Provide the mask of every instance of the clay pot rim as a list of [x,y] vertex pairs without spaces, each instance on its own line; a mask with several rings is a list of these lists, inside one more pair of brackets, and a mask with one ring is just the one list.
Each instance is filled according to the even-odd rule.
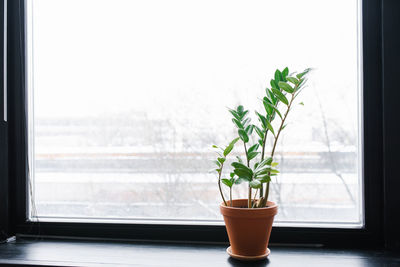
[[[274,216],[277,214],[278,210],[278,205],[271,201],[266,202],[270,205],[270,206],[262,208],[243,208],[226,206],[222,202],[220,206],[220,211],[223,216],[233,217],[250,218],[254,218],[252,219],[258,218]],[[247,204],[248,199],[234,199],[233,202],[245,203]]]
[[[276,208],[279,206],[274,202],[270,201],[267,201],[267,203],[272,203],[272,205],[270,206],[265,207],[261,208],[250,208],[234,207],[225,205],[223,201],[220,205],[220,207],[235,210],[264,210]],[[245,200],[246,202],[249,200],[245,199],[233,199],[233,201],[243,201]],[[229,199],[227,202],[228,203],[230,203]]]

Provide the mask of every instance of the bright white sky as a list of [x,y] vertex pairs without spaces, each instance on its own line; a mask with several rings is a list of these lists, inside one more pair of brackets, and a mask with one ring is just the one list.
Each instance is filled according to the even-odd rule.
[[152,118],[173,118],[178,121],[194,123],[194,128],[221,123],[232,126],[226,106],[233,107],[240,103],[253,110],[260,107],[259,101],[276,68],[283,69],[286,65],[293,71],[311,67],[316,69],[310,77],[310,84],[301,99],[305,104],[301,111],[294,112],[291,119],[294,123],[320,119],[319,110],[314,94],[318,92],[327,116],[357,131],[357,48],[357,0],[340,0],[332,1],[310,0],[303,1],[293,0],[270,1],[264,0],[50,0],[31,0],[32,6],[31,34],[33,47],[34,108],[36,118],[53,117],[83,117],[126,112],[145,111]]

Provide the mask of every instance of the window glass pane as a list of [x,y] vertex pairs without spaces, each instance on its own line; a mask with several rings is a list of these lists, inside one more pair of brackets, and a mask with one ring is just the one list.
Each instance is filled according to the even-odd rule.
[[[190,0],[33,0],[28,2],[28,42],[29,70],[31,175],[34,191],[31,214],[43,220],[58,218],[138,220],[192,220],[198,222],[220,223],[222,219],[218,207],[221,201],[218,191],[216,175],[208,172],[212,167],[212,144],[225,145],[237,135],[227,108],[242,104],[250,110],[264,110],[260,101],[276,69],[288,66],[291,71],[300,71],[308,67],[315,69],[309,76],[309,85],[299,97],[304,106],[297,104],[288,119],[288,124],[278,144],[276,156],[281,173],[273,182],[270,199],[277,202],[280,207],[276,225],[299,225],[359,227],[363,222],[359,111],[360,61],[358,1],[283,0],[279,1]],[[233,190],[234,198],[244,198],[248,189],[242,185]],[[239,147],[234,153],[243,153]],[[253,123],[258,121],[252,113]]]

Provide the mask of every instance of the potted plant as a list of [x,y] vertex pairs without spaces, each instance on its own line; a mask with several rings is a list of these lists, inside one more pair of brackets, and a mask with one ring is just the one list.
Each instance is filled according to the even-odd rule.
[[[274,218],[278,210],[278,206],[268,199],[270,187],[271,178],[279,173],[276,168],[278,163],[274,161],[274,155],[279,137],[286,124],[289,113],[295,104],[296,99],[306,83],[306,76],[310,69],[296,74],[290,74],[287,67],[283,71],[276,70],[274,77],[270,82],[271,87],[266,89],[266,93],[262,100],[264,112],[255,112],[260,125],[252,124],[247,111],[241,104],[235,109],[228,109],[232,116],[232,121],[237,129],[238,136],[234,139],[224,148],[214,145],[217,155],[217,160],[215,160],[219,191],[222,199],[220,210],[223,215],[230,243],[227,251],[232,257],[245,260],[253,260],[265,258],[269,255],[268,244]],[[244,157],[237,156],[231,163],[231,170],[227,172],[224,168],[227,163],[227,157],[237,143],[243,145]],[[232,188],[243,183],[248,187],[248,199],[232,199]],[[225,198],[222,188],[222,183],[229,188],[229,200]],[[272,139],[272,146],[268,154],[266,145],[268,140]],[[224,173],[229,173],[229,177],[225,177]]]

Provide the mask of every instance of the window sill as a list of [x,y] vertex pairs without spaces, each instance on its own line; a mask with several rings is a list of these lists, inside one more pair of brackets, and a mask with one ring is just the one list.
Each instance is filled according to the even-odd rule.
[[19,238],[15,241],[0,245],[0,265],[17,265],[56,266],[124,266],[128,265],[135,266],[190,266],[287,266],[351,266],[400,265],[400,254],[385,251],[329,249],[324,248],[295,246],[291,247],[274,245],[270,245],[271,253],[269,259],[248,264],[230,258],[225,251],[226,245],[175,244],[140,242],[113,242],[97,241],[26,239]]

